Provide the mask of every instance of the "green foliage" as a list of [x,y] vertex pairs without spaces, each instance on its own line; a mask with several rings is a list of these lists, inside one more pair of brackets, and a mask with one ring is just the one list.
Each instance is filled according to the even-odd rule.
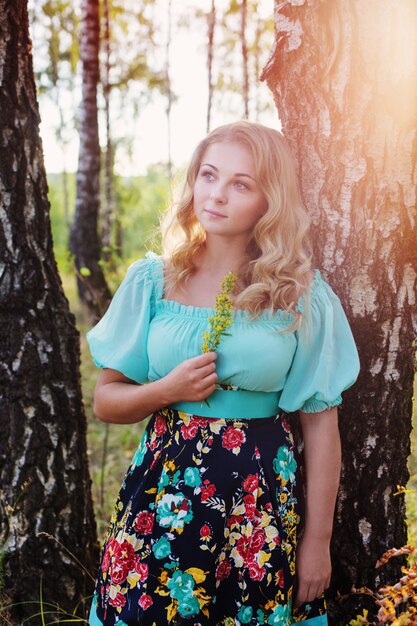
[[[232,110],[239,109],[239,104],[243,88],[242,84],[243,78],[242,71],[235,70],[242,67],[241,8],[241,3],[236,0],[229,0],[222,14],[218,11],[216,27],[216,36],[215,61],[220,66],[216,74],[215,86],[215,100],[220,99],[222,110],[227,106]],[[260,15],[259,4],[256,0],[248,0],[247,5],[246,31],[245,33],[247,52],[249,80],[250,86],[249,105],[257,115],[273,109],[273,104],[272,100],[260,98],[259,89],[259,76],[261,69],[265,64],[273,46],[274,34],[274,23],[272,11],[267,17]]]
[[[115,178],[115,193],[116,217],[121,226],[123,247],[121,251],[117,250],[116,239],[117,223],[113,222],[112,245],[107,252],[111,251],[111,261],[102,259],[101,264],[106,269],[120,268],[121,274],[124,270],[124,266],[143,256],[146,250],[151,247],[158,249],[159,241],[154,237],[155,229],[159,223],[161,215],[166,207],[170,193],[169,184],[166,177],[164,165],[158,164],[150,167],[145,176],[126,178],[119,176]],[[48,175],[49,196],[51,207],[51,222],[55,256],[61,272],[70,272],[72,265],[71,258],[68,252],[68,244],[70,228],[75,208],[75,174],[69,174],[67,178],[68,194],[68,214],[65,213],[63,175],[53,174]],[[120,277],[108,275],[109,282],[118,282]]]

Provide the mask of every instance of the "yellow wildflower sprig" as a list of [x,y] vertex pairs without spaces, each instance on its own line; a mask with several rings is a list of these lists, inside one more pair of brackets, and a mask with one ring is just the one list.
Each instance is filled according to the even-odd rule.
[[208,318],[211,327],[203,333],[203,338],[202,353],[206,353],[210,351],[215,351],[219,344],[222,335],[229,335],[224,331],[232,325],[233,305],[230,295],[233,291],[237,280],[237,276],[233,272],[229,272],[223,279],[221,285],[221,291],[216,298],[216,304],[214,309],[215,315]]
[[[203,343],[201,349],[203,354],[211,351],[215,351],[219,344],[222,335],[229,335],[224,331],[232,325],[233,307],[233,303],[230,296],[234,289],[237,280],[237,276],[233,272],[229,272],[223,279],[221,285],[221,291],[216,298],[216,302],[214,310],[215,315],[208,318],[210,326],[203,334]],[[207,406],[211,406],[206,398],[204,401]]]

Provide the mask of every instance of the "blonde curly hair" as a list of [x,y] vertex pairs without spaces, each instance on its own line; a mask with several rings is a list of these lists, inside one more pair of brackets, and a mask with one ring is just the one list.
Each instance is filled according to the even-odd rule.
[[[195,269],[194,260],[205,244],[206,232],[194,214],[193,203],[193,189],[203,157],[209,145],[224,142],[240,143],[250,151],[256,168],[256,180],[268,204],[267,212],[258,220],[247,246],[245,262],[246,270],[240,275],[236,288],[235,306],[247,310],[252,320],[267,309],[272,313],[279,310],[294,314],[295,319],[292,325],[279,331],[288,332],[300,329],[303,317],[310,319],[310,291],[312,248],[309,233],[311,220],[302,202],[294,161],[287,142],[280,132],[260,124],[243,120],[218,127],[199,143],[193,154],[177,201],[173,201],[170,208],[161,222],[163,256],[169,260],[165,278],[165,295],[184,284]],[[298,300],[293,296],[297,294],[304,295],[305,307],[302,314],[296,308]]]

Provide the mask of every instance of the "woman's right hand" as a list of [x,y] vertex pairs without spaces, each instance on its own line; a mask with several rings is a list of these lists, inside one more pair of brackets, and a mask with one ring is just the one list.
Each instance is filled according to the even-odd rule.
[[159,381],[164,383],[164,395],[168,400],[168,404],[180,401],[186,401],[190,402],[203,401],[214,392],[218,378],[215,372],[215,361],[218,355],[214,352],[208,352],[186,360],[176,367],[167,375]]

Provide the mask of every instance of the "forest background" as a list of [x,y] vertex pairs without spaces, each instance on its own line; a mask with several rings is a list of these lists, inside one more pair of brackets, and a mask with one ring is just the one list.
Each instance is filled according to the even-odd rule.
[[[272,94],[260,80],[261,73],[266,76],[278,59],[283,63],[285,56],[279,56],[278,25],[285,31],[302,2],[255,2],[248,0],[177,2],[173,0],[109,1],[100,2],[100,78],[98,86],[100,152],[99,221],[101,264],[110,299],[132,261],[142,257],[148,248],[158,249],[159,243],[151,235],[170,198],[192,147],[210,128],[233,119],[246,118],[281,127]],[[75,266],[70,242],[75,220],[78,137],[83,135],[79,105],[83,83],[80,70],[81,2],[29,0],[30,33],[32,38],[34,66],[48,178],[54,253],[63,285],[80,332],[82,390],[88,425],[88,455],[93,484],[94,510],[99,537],[102,541],[120,483],[139,441],[144,425],[124,427],[98,423],[92,412],[93,387],[98,374],[86,346],[85,333],[103,312],[103,305],[80,300],[80,286],[90,278],[90,269]],[[382,483],[392,484],[383,499],[386,505],[406,495],[409,543],[417,544],[416,461],[416,437],[413,429],[409,485],[398,485],[399,493],[393,494],[394,479],[384,475],[374,490],[383,492]],[[359,401],[345,403],[352,414],[362,406],[365,429],[351,432],[360,437],[349,445],[359,445],[364,433],[368,448],[356,449],[351,457],[365,460],[372,451],[372,423],[368,432],[367,411],[376,409],[378,402],[360,405],[360,396],[370,397],[364,380],[356,389]],[[307,5],[299,10],[305,14],[305,37],[317,14],[325,21],[343,16],[348,31],[351,7],[364,5],[339,0],[335,3],[321,2],[324,11],[313,13]],[[404,459],[405,444],[397,450],[384,467],[395,474]],[[385,509],[385,524],[401,527],[401,505],[394,505],[396,521]],[[415,120],[405,112],[395,112],[402,120],[398,131],[406,133]],[[361,518],[358,532],[367,552],[370,534]],[[181,88],[186,85],[191,95],[182,118],[176,116],[185,97]],[[389,453],[383,425],[376,429],[384,455]],[[365,313],[374,292],[363,292],[360,281],[354,286],[361,297],[365,295]],[[324,210],[321,215],[324,224],[337,223],[336,213]],[[396,349],[409,374],[406,343]],[[356,175],[353,156],[347,156],[346,176]],[[290,129],[289,109],[284,92],[281,111]],[[384,268],[384,256],[390,250],[376,247],[378,265]],[[393,199],[391,217],[398,223],[399,205]],[[384,10],[411,3],[383,1]],[[374,524],[373,533],[377,543],[386,534]],[[395,406],[395,395],[385,379],[386,393]],[[398,256],[399,266],[409,271],[405,257]],[[303,189],[311,207],[313,188]],[[359,15],[369,27],[371,12]],[[363,349],[369,335],[357,334]],[[402,309],[392,281],[393,301]],[[369,555],[381,555],[374,542]],[[357,204],[357,219],[367,214]],[[174,51],[183,46],[186,52],[176,57]],[[357,315],[357,331],[369,326],[360,326],[361,315]],[[306,179],[315,180],[312,171],[306,173]],[[199,67],[195,64],[198,56],[204,61]],[[330,58],[333,72],[336,59]],[[282,12],[288,4],[287,18]],[[384,411],[388,417],[393,406]],[[315,214],[315,228],[320,224]]]

